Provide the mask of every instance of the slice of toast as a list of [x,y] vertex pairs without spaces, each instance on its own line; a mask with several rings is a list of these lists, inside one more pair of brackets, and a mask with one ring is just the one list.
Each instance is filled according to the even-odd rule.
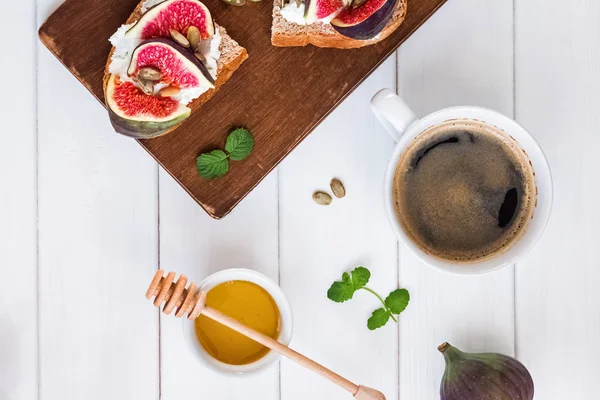
[[405,19],[407,8],[407,0],[399,0],[395,11],[391,19],[385,27],[375,38],[367,40],[358,40],[346,37],[337,32],[330,24],[318,22],[307,25],[300,25],[286,20],[281,14],[281,9],[284,4],[282,0],[274,0],[272,32],[271,39],[273,45],[283,47],[313,45],[319,47],[339,48],[343,49],[358,48],[373,44],[385,39],[399,27]]
[[[247,51],[228,35],[225,29],[215,23],[215,29],[218,29],[221,36],[221,42],[219,48],[221,55],[217,62],[217,77],[214,85],[214,89],[210,89],[204,93],[187,105],[192,111],[192,113],[199,109],[202,105],[210,100],[214,94],[233,74],[248,57]],[[105,97],[110,74],[109,68],[115,48],[113,47],[109,54],[104,73],[103,84]],[[124,24],[130,24],[140,19],[142,15],[142,6],[145,0],[142,0]],[[176,129],[180,124],[179,124],[157,136],[164,135]]]

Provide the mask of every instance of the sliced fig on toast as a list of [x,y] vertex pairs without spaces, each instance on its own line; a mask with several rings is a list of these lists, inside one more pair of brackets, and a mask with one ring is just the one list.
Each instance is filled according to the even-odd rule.
[[[106,100],[111,121],[116,131],[122,134],[138,138],[147,138],[160,135],[185,120],[190,114],[191,110],[179,102],[182,94],[187,90],[187,98],[192,99],[197,97],[208,88],[214,88],[214,81],[204,65],[188,50],[168,39],[159,38],[144,41],[133,52],[131,61],[127,72],[130,79],[123,80],[117,75],[110,75],[106,91]],[[156,93],[154,85],[163,89],[160,93],[165,92],[164,88],[176,88],[171,97]],[[150,70],[158,79],[150,83],[150,91],[145,85],[149,83],[145,77]]]
[[191,51],[168,39],[159,38],[143,41],[133,52],[132,57],[127,72],[130,77],[137,77],[139,72],[144,69],[149,68],[158,72],[160,76],[159,82],[165,86],[174,86],[180,89],[202,87],[214,88],[214,80],[205,66]]
[[307,23],[310,24],[316,22],[316,21],[334,17],[336,15],[346,6],[344,0],[306,0],[305,3],[304,17]]
[[356,8],[349,7],[341,11],[330,23],[336,31],[345,36],[353,39],[362,40],[368,40],[373,38],[383,30],[393,16],[397,6],[398,0],[366,0],[363,4]]
[[205,40],[213,36],[215,28],[210,12],[206,6],[201,2],[197,0],[166,0],[152,7],[145,12],[133,27],[128,30],[126,34],[128,36],[138,38],[142,40],[157,38],[168,38],[171,36],[170,31],[172,29],[186,36],[189,27],[194,26],[199,29],[201,39]]
[[124,135],[136,138],[151,138],[166,132],[186,119],[192,111],[186,106],[181,104],[173,98],[157,96],[146,94],[131,81],[121,81],[118,75],[110,75],[106,91],[106,103],[108,107],[110,119],[115,131]]

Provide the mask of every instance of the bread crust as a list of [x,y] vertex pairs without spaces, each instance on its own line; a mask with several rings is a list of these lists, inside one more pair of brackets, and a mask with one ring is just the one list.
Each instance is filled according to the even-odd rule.
[[[337,32],[333,32],[328,34],[323,34],[312,32],[297,34],[288,34],[273,30],[271,40],[274,46],[282,47],[305,46],[310,44],[317,47],[347,49],[363,47],[377,43],[385,39],[395,31],[402,23],[406,17],[407,7],[407,0],[399,0],[395,13],[390,21],[377,37],[369,40],[359,40],[346,37]],[[276,4],[282,0],[275,0]]]
[[[190,109],[194,112],[211,99],[216,92],[226,81],[230,79],[233,74],[248,57],[248,53],[244,47],[238,46],[240,51],[236,56],[223,63],[223,55],[217,62],[217,77],[215,81],[214,88],[208,90],[187,105]],[[112,47],[108,57],[104,72],[103,82],[104,94],[106,103],[106,94],[108,83],[110,76],[109,68],[115,48]],[[142,15],[142,6],[145,0],[142,0],[136,7],[125,23],[130,24],[139,20]],[[218,29],[222,37],[222,42],[228,40],[233,42],[233,40],[227,33],[225,29],[215,23],[215,29]],[[171,132],[179,127],[181,123],[166,131],[154,137],[161,136]]]

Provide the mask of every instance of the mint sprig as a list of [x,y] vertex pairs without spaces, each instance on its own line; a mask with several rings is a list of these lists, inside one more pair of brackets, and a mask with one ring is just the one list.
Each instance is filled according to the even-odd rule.
[[244,128],[237,128],[228,135],[226,142],[225,151],[221,150],[214,150],[204,153],[197,157],[197,168],[199,175],[208,180],[219,178],[227,173],[229,169],[229,159],[235,161],[239,161],[248,157],[252,151],[254,146],[254,139],[248,130]]
[[367,322],[368,329],[372,330],[385,326],[390,319],[397,323],[398,321],[395,316],[400,314],[407,306],[410,300],[409,292],[405,289],[397,289],[393,291],[384,299],[377,293],[366,286],[371,276],[370,270],[361,266],[356,268],[350,273],[344,271],[341,281],[337,281],[333,283],[327,292],[327,297],[334,302],[342,303],[351,299],[358,290],[364,290],[373,294],[381,303],[383,307],[375,310]]

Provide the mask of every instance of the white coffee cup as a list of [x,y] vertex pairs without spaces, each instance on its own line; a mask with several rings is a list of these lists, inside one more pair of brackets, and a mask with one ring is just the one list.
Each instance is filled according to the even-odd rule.
[[[447,108],[418,119],[402,99],[389,89],[382,89],[371,99],[371,109],[397,143],[386,173],[384,187],[385,205],[392,228],[401,243],[425,263],[441,270],[459,274],[476,274],[485,273],[513,263],[531,249],[542,235],[550,215],[553,195],[551,174],[546,157],[538,144],[528,131],[512,119],[492,110],[479,107],[464,106]],[[460,263],[444,260],[426,253],[409,238],[398,219],[395,211],[393,195],[393,186],[397,165],[404,151],[417,136],[431,127],[455,119],[476,120],[498,128],[514,138],[520,147],[526,152],[533,166],[537,188],[537,204],[533,216],[521,238],[504,251],[490,258],[468,263]]]

